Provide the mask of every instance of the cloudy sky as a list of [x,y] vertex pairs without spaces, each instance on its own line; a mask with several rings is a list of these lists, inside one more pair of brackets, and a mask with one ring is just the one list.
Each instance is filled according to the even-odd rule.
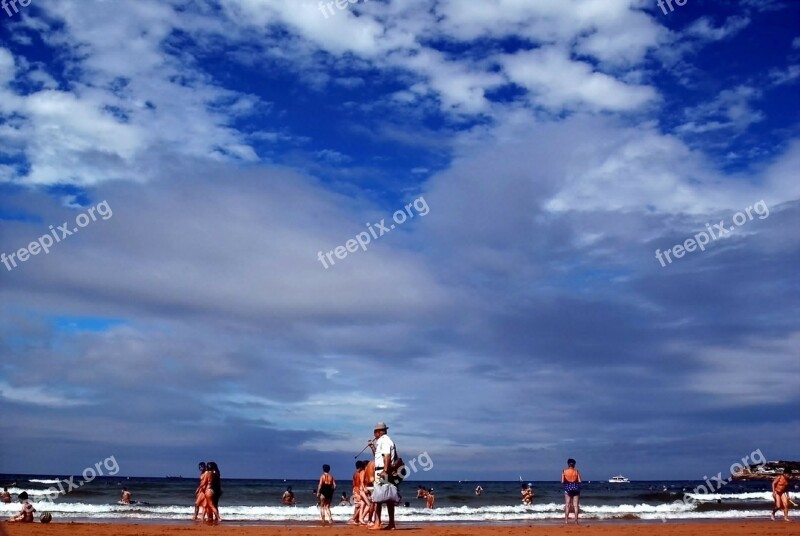
[[217,459],[227,477],[315,477],[324,461],[346,475],[377,420],[386,421],[406,460],[428,451],[435,479],[556,479],[567,457],[577,458],[585,478],[703,478],[760,449],[768,459],[798,459],[800,435],[800,106],[800,4],[789,0],[689,1],[671,11],[652,0],[363,0],[320,5],[316,0],[37,0],[0,14],[0,253],[0,472],[72,473],[114,454],[124,475],[193,474],[198,459]]

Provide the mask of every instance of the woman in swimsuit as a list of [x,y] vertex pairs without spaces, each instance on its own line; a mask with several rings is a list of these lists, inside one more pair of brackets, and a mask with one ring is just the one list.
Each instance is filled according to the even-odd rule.
[[576,461],[570,458],[567,462],[569,466],[562,472],[561,481],[564,486],[565,496],[565,524],[568,524],[569,514],[572,509],[575,515],[575,522],[578,526],[579,505],[581,477],[579,472],[575,467]]
[[323,473],[320,478],[317,489],[317,493],[320,501],[320,514],[323,523],[333,523],[330,507],[336,485],[335,479],[333,477],[329,472],[331,467],[326,463],[323,467]]
[[200,484],[204,484],[204,491],[206,502],[205,508],[210,521],[221,521],[217,504],[215,489],[217,489],[219,485],[219,474],[217,470],[215,470],[216,466],[215,462],[208,462],[206,465],[207,469]]
[[197,520],[198,513],[200,508],[203,508],[203,515],[205,516],[205,486],[203,478],[206,472],[206,462],[200,462],[198,466],[200,473],[200,483],[196,491],[196,497],[193,520]]

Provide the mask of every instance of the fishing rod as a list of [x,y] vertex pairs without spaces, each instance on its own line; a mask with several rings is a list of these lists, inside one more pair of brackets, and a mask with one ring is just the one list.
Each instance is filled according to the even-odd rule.
[[358,458],[366,449],[371,447],[373,445],[373,441],[371,440],[369,441],[368,441],[366,446],[356,455],[355,454],[354,458]]

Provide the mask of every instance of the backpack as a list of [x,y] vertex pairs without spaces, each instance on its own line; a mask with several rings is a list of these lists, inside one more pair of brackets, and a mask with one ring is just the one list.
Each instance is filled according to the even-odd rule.
[[394,485],[398,485],[408,476],[409,472],[404,463],[403,459],[397,456],[394,462],[392,463],[388,472],[389,481]]

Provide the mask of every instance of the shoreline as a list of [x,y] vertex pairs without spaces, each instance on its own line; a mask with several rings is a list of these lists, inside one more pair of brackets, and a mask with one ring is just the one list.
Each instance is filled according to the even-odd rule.
[[[800,535],[800,524],[797,520],[790,522],[763,520],[743,520],[670,522],[631,520],[613,521],[590,521],[579,526],[572,524],[566,526],[561,523],[538,524],[520,523],[420,524],[416,523],[398,524],[398,531],[425,532],[426,536],[492,536],[501,527],[506,536],[528,536],[533,529],[536,534],[544,536],[571,534],[599,535],[603,536],[645,534],[649,536],[754,536]],[[169,524],[159,523],[81,523],[67,522],[44,524],[3,524],[8,536],[26,535],[127,536],[171,536],[178,533],[224,534],[234,536],[277,536],[290,533],[294,536],[319,536],[322,531],[335,531],[338,536],[356,536],[371,533],[367,529],[342,523],[331,526],[285,524],[263,525],[222,523],[216,526],[188,521]]]

